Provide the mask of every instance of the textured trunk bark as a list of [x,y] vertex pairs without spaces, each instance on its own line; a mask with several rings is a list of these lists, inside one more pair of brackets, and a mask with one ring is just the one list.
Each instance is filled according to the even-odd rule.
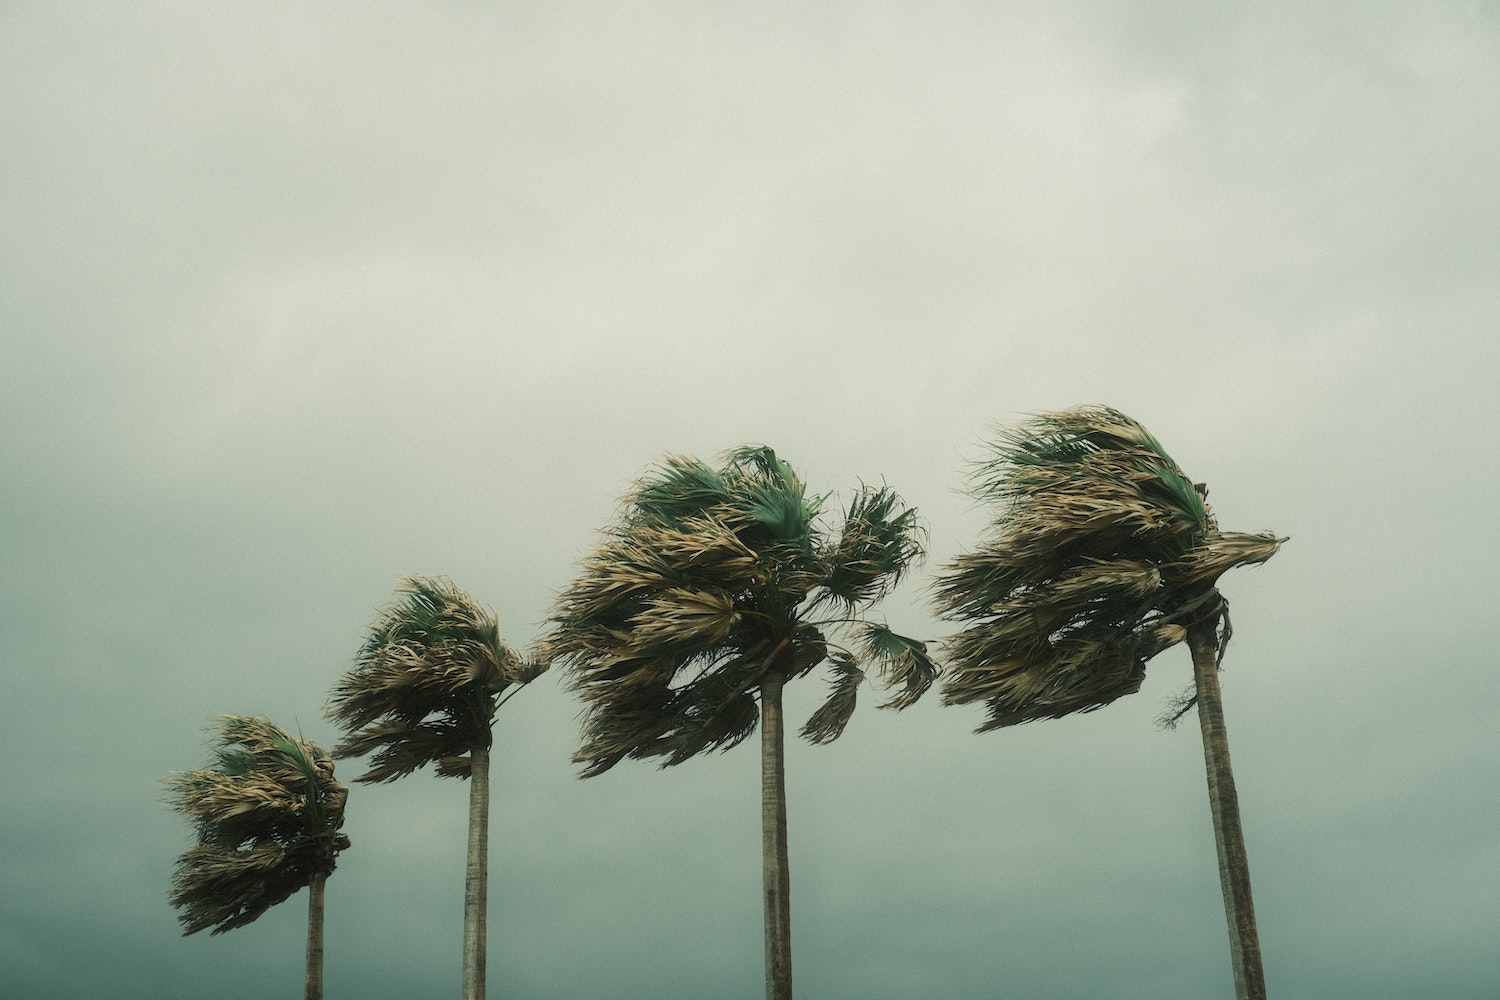
[[324,943],[323,934],[326,873],[314,874],[309,883],[309,899],[305,993],[305,1000],[323,1000],[323,963]]
[[783,678],[769,674],[761,683],[763,871],[765,928],[766,1000],[792,1000],[790,913],[782,701]]
[[1265,1000],[1266,990],[1252,900],[1249,870],[1229,752],[1217,672],[1217,630],[1219,619],[1217,615],[1188,629],[1187,640],[1194,663],[1198,713],[1203,740],[1209,795],[1230,943],[1236,1000]]
[[471,753],[469,820],[465,885],[462,994],[463,1000],[482,1000],[485,996],[485,977],[487,930],[487,858],[489,803],[489,748],[475,747]]

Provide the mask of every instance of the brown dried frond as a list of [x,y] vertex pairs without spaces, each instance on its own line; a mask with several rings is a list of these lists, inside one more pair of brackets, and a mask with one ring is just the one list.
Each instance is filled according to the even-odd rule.
[[1214,585],[1222,574],[1235,567],[1260,564],[1270,559],[1287,539],[1270,533],[1220,533],[1216,531],[1202,544],[1188,553],[1170,568],[1178,585],[1185,587]]
[[672,588],[654,593],[634,618],[629,637],[632,648],[645,655],[651,650],[675,648],[681,650],[706,649],[727,641],[740,619],[732,593]]
[[967,701],[984,700],[988,719],[980,728],[980,732],[1024,722],[1095,710],[1125,695],[1138,691],[1144,678],[1144,662],[1105,638],[1075,640],[1052,648],[1045,656],[996,664],[992,670],[967,673],[945,688],[944,702]]

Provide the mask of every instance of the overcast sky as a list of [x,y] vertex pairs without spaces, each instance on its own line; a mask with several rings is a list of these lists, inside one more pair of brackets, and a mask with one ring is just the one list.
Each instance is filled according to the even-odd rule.
[[[1500,10],[1491,2],[738,4],[8,3],[0,7],[0,909],[0,996],[261,1000],[301,989],[305,894],[227,936],[182,938],[164,892],[188,825],[159,802],[159,779],[203,762],[205,728],[218,713],[259,713],[331,746],[320,707],[402,573],[446,574],[496,609],[508,639],[526,646],[632,480],[669,452],[710,458],[743,442],[771,444],[821,493],[884,480],[922,510],[931,558],[886,606],[893,626],[934,639],[950,630],[927,610],[931,573],[976,541],[983,519],[961,490],[995,425],[1080,403],[1108,403],[1143,421],[1211,495],[1223,528],[1292,536],[1271,563],[1223,579],[1236,624],[1223,682],[1269,988],[1277,999],[1495,998],[1500,980],[1500,838],[1495,507],[1500,439]],[[899,715],[865,703],[837,744],[788,746],[795,982],[808,1000],[1012,997],[1169,1000],[1231,995],[1228,951],[1196,724],[1163,733],[1152,722],[1192,673],[1181,647],[1153,661],[1142,693],[1090,715],[975,736],[983,712],[926,701]],[[757,744],[667,770],[631,761],[594,780],[575,779],[576,701],[551,674],[505,705],[496,730],[490,896],[489,995],[516,998],[754,998],[762,988]],[[329,1000],[457,995],[466,787],[425,774],[351,792],[348,850],[328,886],[327,977]],[[825,690],[817,678],[788,688],[789,722],[798,726]]]

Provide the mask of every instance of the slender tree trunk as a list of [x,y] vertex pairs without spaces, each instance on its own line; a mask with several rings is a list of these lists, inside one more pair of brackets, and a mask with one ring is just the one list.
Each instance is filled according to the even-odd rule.
[[782,701],[783,677],[772,674],[763,678],[761,685],[763,861],[766,975],[766,1000],[792,1000],[790,913]]
[[1187,639],[1194,663],[1198,712],[1203,740],[1209,795],[1228,927],[1236,996],[1237,1000],[1266,1000],[1266,989],[1254,913],[1248,863],[1231,765],[1217,672],[1217,632],[1219,615],[1189,627]]
[[319,872],[313,875],[309,883],[309,899],[305,993],[305,1000],[322,1000],[323,995],[324,921],[324,908],[326,873]]
[[487,933],[487,858],[489,803],[489,772],[490,752],[488,747],[475,747],[471,753],[469,818],[465,885],[462,996],[463,1000],[484,1000]]

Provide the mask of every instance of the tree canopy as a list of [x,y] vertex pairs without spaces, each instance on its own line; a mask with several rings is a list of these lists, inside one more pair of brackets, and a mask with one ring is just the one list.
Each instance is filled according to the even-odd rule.
[[978,548],[951,561],[936,583],[940,614],[965,626],[945,643],[945,704],[986,703],[987,717],[980,731],[1098,708],[1140,688],[1148,659],[1185,638],[1189,626],[1224,609],[1214,583],[1229,568],[1269,560],[1284,540],[1270,533],[1221,533],[1206,501],[1207,489],[1192,482],[1144,426],[1111,407],[1091,406],[1040,415],[1003,431],[972,477],[973,495],[992,506],[994,516]]
[[215,935],[251,923],[267,910],[309,884],[315,875],[333,872],[336,854],[350,845],[341,832],[348,789],[333,778],[334,762],[313,742],[295,737],[262,717],[223,715],[216,728],[212,763],[206,767],[173,775],[165,781],[169,803],[193,822],[198,842],[178,858],[168,895],[188,935],[211,927]]
[[663,766],[681,763],[705,751],[734,746],[755,730],[758,717],[756,693],[769,674],[784,680],[805,675],[824,662],[831,664],[831,694],[801,730],[814,743],[836,739],[850,719],[868,665],[895,691],[884,707],[910,706],[930,685],[938,672],[923,643],[897,634],[863,613],[892,589],[923,554],[923,534],[915,512],[887,487],[861,487],[834,526],[824,523],[829,496],[809,496],[798,474],[769,447],[749,446],[729,452],[718,469],[694,458],[672,457],[637,482],[626,497],[620,514],[556,604],[547,650],[570,667],[571,685],[585,701],[582,746],[575,755],[586,776],[601,773],[625,758],[659,758]]
[[404,579],[396,599],[377,615],[356,657],[355,665],[336,683],[324,714],[347,734],[332,750],[338,759],[373,754],[370,770],[355,779],[362,782],[390,782],[432,763],[438,776],[466,778],[470,775],[470,751],[475,747],[489,748],[494,714],[511,690],[536,678],[544,666],[524,659],[500,638],[496,614],[445,578],[415,576]]

